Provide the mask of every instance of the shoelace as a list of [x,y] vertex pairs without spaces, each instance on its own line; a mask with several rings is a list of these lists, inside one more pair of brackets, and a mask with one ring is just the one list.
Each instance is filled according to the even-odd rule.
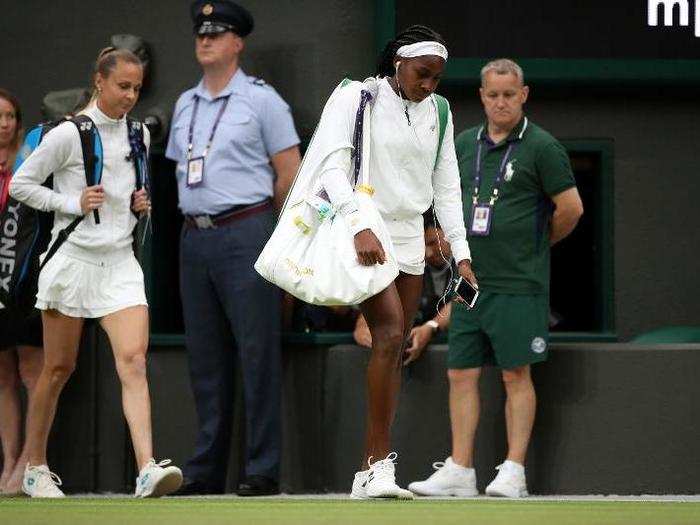
[[153,457],[148,463],[146,466],[146,468],[155,466],[162,467],[169,465],[173,461],[170,459],[164,459],[157,463]]
[[394,463],[398,456],[396,452],[391,452],[385,459],[377,461],[372,464],[370,463],[372,458],[371,455],[368,459],[368,464],[373,471],[375,477],[390,477],[393,483],[395,479]]
[[373,456],[369,456],[367,462],[369,468],[373,468],[373,467],[381,464],[382,465],[386,465],[385,461],[389,461],[390,463],[394,463],[398,456],[396,452],[390,452],[384,460],[379,460],[374,463],[371,463]]
[[172,462],[171,459],[166,459],[156,462],[154,458],[151,458],[147,464],[139,473],[137,480],[137,482],[141,483],[145,483],[147,481],[143,477],[149,468],[150,469],[156,467],[163,467],[168,465]]
[[47,468],[43,469],[35,468],[34,471],[38,479],[37,484],[39,483],[39,479],[46,482],[46,477],[50,481],[57,486],[62,486],[62,481],[58,475],[52,472]]

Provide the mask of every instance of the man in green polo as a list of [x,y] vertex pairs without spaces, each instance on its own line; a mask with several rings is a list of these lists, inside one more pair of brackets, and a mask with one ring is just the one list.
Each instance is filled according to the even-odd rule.
[[462,132],[455,141],[462,180],[464,211],[473,258],[472,266],[479,283],[480,295],[473,309],[454,302],[450,317],[439,317],[415,329],[409,353],[419,354],[433,332],[449,322],[448,376],[450,385],[450,408],[453,442],[452,453],[427,480],[412,483],[408,488],[418,494],[468,496],[477,494],[472,458],[474,436],[479,416],[478,382],[482,366],[490,364],[500,367],[507,396],[505,409],[508,443],[508,453],[495,478],[485,489],[488,496],[527,497],[524,463],[536,411],[536,397],[530,373],[530,365],[547,360],[550,262],[550,246],[571,234],[583,211],[566,151],[556,139],[528,119],[522,111],[530,90],[524,84],[522,69],[513,60],[501,59],[489,63],[482,69],[480,93],[487,119],[484,124]]

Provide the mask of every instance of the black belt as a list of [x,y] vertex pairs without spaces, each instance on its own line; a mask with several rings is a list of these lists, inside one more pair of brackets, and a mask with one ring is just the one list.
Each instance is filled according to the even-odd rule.
[[185,222],[187,226],[199,229],[210,229],[268,210],[272,207],[272,201],[269,199],[251,204],[237,205],[216,215],[185,215]]

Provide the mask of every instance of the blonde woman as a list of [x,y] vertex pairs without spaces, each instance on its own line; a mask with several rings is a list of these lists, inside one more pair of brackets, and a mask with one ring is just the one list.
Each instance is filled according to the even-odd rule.
[[[75,366],[84,319],[98,319],[109,338],[122,388],[123,409],[130,431],[139,470],[135,496],[156,497],[175,491],[183,481],[181,471],[166,460],[158,463],[153,459],[149,392],[146,374],[146,353],[148,345],[148,314],[143,275],[132,249],[132,234],[138,215],[150,209],[150,202],[145,190],[136,191],[136,172],[130,153],[126,116],[138,99],[143,77],[143,67],[137,56],[127,50],[108,48],[100,52],[95,67],[95,93],[92,101],[83,112],[96,124],[103,146],[103,173],[101,183],[87,188],[80,139],[76,126],[67,121],[49,132],[38,147],[20,167],[11,182],[10,193],[16,199],[40,210],[56,212],[52,242],[58,232],[77,216],[86,215],[84,219],[42,270],[39,277],[36,307],[42,311],[44,334],[45,362],[29,407],[26,445],[28,460],[24,473],[23,490],[32,497],[63,497],[60,478],[48,469],[46,454],[47,442],[59,395]],[[41,185],[52,172],[54,176],[53,190]],[[92,212],[99,209],[99,224]],[[144,141],[148,147],[149,137],[146,131]]]

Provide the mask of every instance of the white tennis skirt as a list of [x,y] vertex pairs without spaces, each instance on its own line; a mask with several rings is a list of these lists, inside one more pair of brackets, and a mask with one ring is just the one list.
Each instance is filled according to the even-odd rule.
[[99,253],[77,247],[67,242],[52,258],[42,270],[39,277],[36,308],[40,310],[56,310],[67,316],[83,318],[99,318],[126,308],[139,305],[147,306],[143,272],[130,247]]
[[422,215],[412,218],[395,218],[383,216],[384,221],[391,238],[400,271],[407,274],[416,275],[423,275],[425,267],[425,244],[423,220]]

